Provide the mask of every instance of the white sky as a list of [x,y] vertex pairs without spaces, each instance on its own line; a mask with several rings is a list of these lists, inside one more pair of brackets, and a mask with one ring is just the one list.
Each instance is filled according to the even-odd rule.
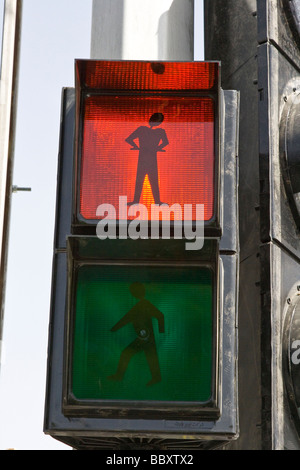
[[[21,54],[14,175],[13,185],[32,187],[31,193],[20,192],[13,195],[10,235],[2,356],[3,361],[0,373],[0,450],[11,448],[19,450],[66,450],[71,449],[43,433],[43,427],[51,279],[55,208],[57,161],[59,133],[61,91],[64,86],[74,86],[74,58],[89,58],[91,23],[92,0],[23,0],[23,12]],[[203,60],[202,29],[202,0],[196,0],[195,59]],[[4,0],[0,0],[0,16],[2,12]]]

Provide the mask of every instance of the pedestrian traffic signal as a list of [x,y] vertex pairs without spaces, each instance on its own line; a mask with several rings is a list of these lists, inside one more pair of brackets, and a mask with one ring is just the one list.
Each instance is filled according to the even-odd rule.
[[222,87],[226,89],[239,89],[241,95],[239,170],[240,269],[239,274],[239,412],[240,434],[237,441],[227,446],[227,450],[244,450],[248,449],[271,450],[299,449],[299,422],[297,381],[299,377],[298,365],[292,362],[298,358],[297,316],[300,283],[299,190],[299,106],[300,34],[299,23],[300,15],[299,0],[266,0],[243,2],[232,0],[205,0],[205,57],[210,60],[219,59],[222,64]]
[[[269,2],[263,14],[263,29],[260,34],[267,38],[266,43],[260,46],[258,54],[260,69],[259,87],[269,99],[263,101],[260,112],[261,138],[265,160],[261,173],[261,183],[264,190],[261,207],[262,214],[267,222],[263,224],[263,239],[269,242],[264,247],[264,259],[268,260],[270,273],[264,281],[266,296],[271,293],[269,309],[270,324],[279,323],[283,327],[276,332],[269,325],[271,348],[267,345],[272,362],[277,364],[272,370],[272,381],[269,382],[264,395],[269,396],[266,416],[278,416],[287,410],[282,426],[277,426],[273,419],[269,425],[270,429],[277,429],[268,435],[271,447],[275,434],[281,436],[281,447],[289,448],[291,442],[299,440],[299,415],[295,412],[297,383],[293,382],[297,375],[297,365],[290,361],[290,371],[286,366],[292,355],[287,359],[287,347],[284,341],[284,326],[291,322],[290,302],[294,305],[295,319],[297,315],[296,300],[299,293],[295,286],[299,286],[300,250],[299,228],[300,224],[299,187],[300,169],[298,128],[299,120],[299,94],[300,90],[299,71],[300,62],[299,7],[297,1],[276,1]],[[281,350],[275,357],[270,350],[276,350],[275,344],[281,344]],[[273,390],[279,390],[282,383],[284,384],[279,395],[274,399]],[[274,291],[278,292],[278,298],[271,298]],[[283,361],[278,359],[283,351]]]
[[[215,380],[216,368],[216,347],[214,335],[216,328],[216,287],[218,283],[212,244],[210,257],[194,266],[179,262],[170,264],[161,258],[160,263],[154,264],[150,260],[126,262],[116,265],[113,259],[111,264],[103,263],[100,251],[95,258],[85,262],[76,260],[77,240],[70,240],[74,255],[73,268],[75,272],[71,310],[73,310],[68,333],[72,347],[69,353],[67,391],[64,409],[66,414],[76,415],[84,401],[86,413],[89,406],[89,414],[99,415],[99,400],[101,404],[102,414],[118,415],[120,406],[115,400],[122,400],[122,415],[134,413],[153,416],[163,411],[166,416],[174,414],[173,405],[182,403],[182,414],[193,418],[201,406],[205,408],[204,414],[211,413],[218,415]],[[130,241],[132,249],[138,241]]]
[[[223,92],[219,85],[220,65],[216,62],[171,63],[112,61],[80,61],[76,62],[76,88],[63,90],[63,99],[57,218],[54,258],[52,308],[45,424],[45,432],[77,448],[102,448],[109,441],[113,448],[130,445],[130,439],[139,439],[140,445],[163,442],[166,447],[184,439],[196,446],[211,445],[215,440],[236,438],[238,430],[236,415],[236,289],[238,266],[238,250],[236,188],[238,97],[236,92]],[[224,196],[229,203],[224,207]]]
[[77,149],[77,166],[76,181],[78,192],[76,199],[75,224],[80,226],[94,224],[103,217],[108,205],[115,209],[104,218],[128,221],[136,214],[131,206],[142,203],[146,210],[140,214],[140,220],[154,219],[159,219],[158,211],[154,216],[154,205],[177,206],[171,214],[171,220],[182,220],[184,205],[191,205],[191,220],[196,220],[196,205],[203,205],[206,224],[218,226],[219,222],[218,196],[219,190],[219,150],[218,146],[219,120],[219,68],[217,63],[165,63],[162,69],[157,69],[149,62],[76,61],[76,79],[77,99],[80,104],[77,117],[76,140],[80,145]]
[[294,286],[285,309],[285,319],[283,333],[283,371],[291,414],[299,437],[300,435],[300,305],[299,298],[300,284]]

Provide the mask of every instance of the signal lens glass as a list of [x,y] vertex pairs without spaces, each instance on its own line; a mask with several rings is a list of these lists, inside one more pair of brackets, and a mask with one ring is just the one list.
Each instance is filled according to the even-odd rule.
[[165,62],[127,61],[85,60],[77,60],[77,75],[82,85],[89,89],[110,90],[160,90],[205,90],[210,91],[217,88],[219,76],[219,64],[216,62]]
[[212,397],[213,335],[213,271],[207,267],[199,267],[139,266],[83,265],[78,268],[75,301],[73,336],[72,392],[78,400],[137,400],[195,402],[206,402]]
[[[192,204],[194,221],[197,204],[204,204],[204,220],[209,221],[214,217],[215,163],[215,100],[209,96],[197,97],[101,95],[87,95],[84,101],[80,178],[80,214],[83,219],[90,221],[104,217],[97,214],[97,207],[102,204],[111,204],[115,209],[115,214],[105,217],[122,220],[132,218],[127,211],[131,203],[144,205],[148,211],[141,214],[140,219],[150,219],[151,205],[165,203],[170,207],[174,204],[180,204],[180,213],[171,213],[171,220],[184,220],[184,204]],[[120,207],[120,196],[126,197],[125,209]]]

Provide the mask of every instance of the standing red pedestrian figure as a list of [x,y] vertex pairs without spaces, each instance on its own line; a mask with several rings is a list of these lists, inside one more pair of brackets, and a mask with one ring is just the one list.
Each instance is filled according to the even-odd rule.
[[[164,121],[164,115],[161,113],[154,113],[149,120],[149,126],[139,126],[125,141],[132,146],[131,150],[139,150],[139,155],[136,179],[134,198],[132,202],[128,202],[128,205],[138,204],[141,196],[144,180],[147,174],[150,183],[155,204],[164,204],[160,199],[160,194],[158,178],[157,152],[165,152],[164,147],[166,147],[169,143],[165,130],[161,128],[156,128]],[[138,146],[134,140],[138,139],[139,144]]]

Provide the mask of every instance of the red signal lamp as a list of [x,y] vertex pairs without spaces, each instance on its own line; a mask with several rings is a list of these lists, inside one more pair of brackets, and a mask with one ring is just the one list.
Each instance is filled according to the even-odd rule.
[[[219,227],[218,203],[219,183],[219,120],[218,116],[219,66],[218,62],[175,62],[95,61],[77,60],[76,65],[76,87],[77,109],[76,144],[77,169],[76,173],[77,195],[75,211],[75,225],[95,225],[103,216],[103,211],[96,211],[100,205],[111,205],[115,210],[112,216],[106,214],[107,218],[113,217],[120,221],[132,219],[130,205],[141,204],[146,208],[140,215],[140,219],[150,220],[153,205],[159,206],[163,203],[170,207],[170,220],[184,220],[184,206],[191,205],[192,220],[196,220],[196,206],[204,204],[204,221],[206,225]],[[120,198],[127,201],[128,211],[120,208]],[[175,207],[182,210],[171,210]]]

